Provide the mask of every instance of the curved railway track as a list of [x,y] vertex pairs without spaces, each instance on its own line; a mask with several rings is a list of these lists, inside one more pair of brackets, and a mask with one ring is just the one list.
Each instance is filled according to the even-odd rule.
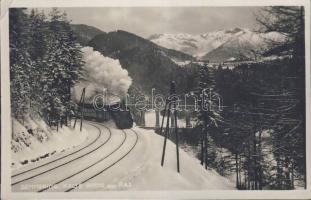
[[[124,155],[114,162],[108,166],[103,169],[92,176],[84,180],[75,186],[70,188],[66,190],[65,191],[65,192],[69,192],[73,190],[78,187],[79,187],[79,185],[83,184],[88,181],[96,177],[106,171],[110,168],[115,165],[123,159],[133,150],[136,145],[138,141],[138,136],[137,132],[132,129],[129,129],[136,135],[136,139],[134,144]],[[98,163],[104,160],[103,158],[102,160],[98,161]],[[122,130],[125,134],[126,135],[125,131],[123,130]]]
[[62,179],[55,183],[53,183],[53,184],[38,191],[36,192],[42,192],[47,190],[55,186],[56,185],[61,183],[81,173],[89,169],[97,164],[101,162],[110,156],[118,150],[119,150],[126,140],[127,138],[127,134],[122,129],[123,136],[124,134],[124,139],[122,141],[117,147],[118,148],[116,148],[107,155],[98,160],[85,168],[67,177]]
[[[105,127],[109,132],[109,137],[100,145],[94,149],[73,159],[61,164],[56,166],[52,168],[42,172],[29,177],[13,183],[10,185],[13,186],[28,180],[32,179],[36,177],[44,174],[58,168],[74,161],[82,158],[88,155],[97,150],[106,144],[110,139],[112,134],[110,129],[107,127],[103,125],[101,126]],[[82,150],[83,149],[81,149],[77,151],[72,153],[72,154],[67,155],[60,158],[52,161],[48,163],[44,164],[32,169],[19,173],[19,175],[26,173],[27,172],[32,171],[41,167],[52,163],[67,157],[70,155],[74,154]],[[99,135],[97,139],[95,140],[99,140],[98,139],[102,134],[101,129],[94,125],[95,124],[89,123],[93,126],[96,127],[99,131]],[[18,175],[15,175],[15,177],[18,176]],[[86,147],[82,148],[85,149]],[[90,146],[89,144],[88,146]]]
[[[93,141],[82,148],[75,151],[71,153],[56,159],[46,163],[30,169],[28,170],[23,171],[15,174],[10,177],[13,178],[15,177],[29,172],[40,168],[48,165],[55,162],[65,158],[67,157],[75,154],[90,146],[96,142],[99,138],[101,135],[99,130],[99,133],[95,139]],[[98,129],[99,128],[91,124],[89,125],[93,126]]]

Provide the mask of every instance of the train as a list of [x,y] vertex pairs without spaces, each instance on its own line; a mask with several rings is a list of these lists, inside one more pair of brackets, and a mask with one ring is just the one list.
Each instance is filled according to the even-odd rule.
[[121,129],[128,129],[133,127],[133,125],[134,121],[131,113],[128,107],[124,105],[120,105],[119,103],[116,104],[103,106],[101,109],[95,109],[93,104],[85,104],[84,106],[83,113],[84,119],[92,121],[103,122],[111,120],[113,120],[118,128]]

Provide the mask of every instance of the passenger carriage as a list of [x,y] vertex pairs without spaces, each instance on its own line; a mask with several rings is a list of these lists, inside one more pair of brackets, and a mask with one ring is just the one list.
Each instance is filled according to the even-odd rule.
[[84,107],[84,119],[93,121],[102,122],[113,120],[118,128],[123,129],[127,129],[132,127],[133,125],[133,118],[129,109],[129,108],[124,105],[121,105],[118,103],[111,105],[105,105],[103,108],[99,109],[95,109],[93,105],[94,104],[85,104]]

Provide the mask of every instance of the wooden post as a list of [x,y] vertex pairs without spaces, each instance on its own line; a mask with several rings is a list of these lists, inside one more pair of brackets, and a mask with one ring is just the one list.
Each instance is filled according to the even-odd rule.
[[61,129],[63,125],[63,119],[64,118],[60,117],[60,125]]
[[242,176],[241,178],[242,174],[241,176],[242,172],[242,162],[241,164],[242,161],[241,154],[239,154],[238,161],[238,165],[239,169],[238,173],[239,179],[239,186],[242,190],[242,184],[243,186],[242,181]]
[[244,170],[244,189],[248,189],[247,186],[247,174],[245,168]]
[[190,117],[190,112],[186,110],[185,112],[186,124],[186,128],[191,128]]
[[85,94],[85,88],[83,88],[82,97],[83,97],[82,100],[82,108],[81,113],[80,128],[80,133],[82,130],[83,121],[84,115],[84,108]]
[[160,134],[162,135],[163,125],[164,125],[164,121],[166,114],[166,110],[168,105],[168,101],[166,100],[164,111],[161,124],[160,130]]
[[258,188],[258,173],[257,158],[256,156],[258,155],[257,150],[257,144],[256,133],[257,132],[253,131],[253,160],[252,158],[253,162],[253,166],[254,178],[254,189],[257,190]]
[[156,129],[159,128],[159,125],[160,113],[158,109],[156,109],[155,112],[156,116],[156,120],[155,127]]
[[[171,124],[173,126],[174,126],[176,141],[176,147],[177,165],[177,170],[178,174],[180,172],[179,155],[178,137],[177,124],[177,108],[176,104],[177,98],[171,99],[171,95],[175,94],[176,90],[176,87],[175,82],[172,81],[171,84],[170,97],[167,99],[163,117],[162,121],[161,130],[162,131],[165,113],[167,113],[167,120],[165,132],[164,137],[164,142],[163,149],[162,153],[161,166],[163,166],[164,162],[165,155],[166,145],[167,140],[169,131],[170,131],[170,122],[171,110],[171,106],[173,106],[173,111],[172,116],[174,124]],[[168,108],[166,111],[166,109],[168,103]]]
[[[174,120],[175,122],[175,117],[171,117],[171,128],[173,129],[175,127],[175,123]],[[172,115],[174,116],[175,115],[175,111],[173,109],[172,111]],[[173,105],[173,107],[174,107],[174,106]]]
[[295,178],[294,173],[294,163],[295,162],[291,161],[291,189],[295,189],[294,178]]
[[204,133],[203,129],[202,129],[200,137],[202,138],[200,138],[201,142],[200,140],[201,146],[201,153],[200,157],[202,158],[200,158],[201,162],[200,163],[203,167],[204,163]]
[[164,142],[162,154],[161,165],[162,167],[164,163],[165,152],[166,148],[166,144],[168,136],[169,128],[169,120],[170,116],[171,102],[168,102],[169,106],[168,104],[167,116],[167,120],[166,127],[164,135]]
[[65,122],[65,123],[68,128],[68,116],[69,118],[68,113],[68,109],[66,108]]
[[[85,90],[85,88],[83,88],[83,91],[82,91],[80,99],[78,105],[79,106],[78,110],[80,110],[80,106],[82,101]],[[77,114],[75,114],[75,119],[73,128],[75,128],[77,120]]]
[[209,168],[208,167],[207,162],[208,164],[208,139],[207,135],[208,133],[206,129],[205,130],[204,135],[205,143],[204,150],[205,158],[204,156],[205,160],[205,169]]
[[[177,99],[175,97],[173,100],[173,106],[174,118],[174,122],[175,122],[174,126],[176,141],[176,150],[177,166],[177,171],[179,174],[180,170],[179,153],[179,142],[177,126],[177,108],[176,104]],[[175,82],[172,82],[172,92],[175,96],[176,92],[176,87]]]
[[77,114],[75,114],[75,119],[74,123],[73,128],[75,128],[77,120]]
[[71,114],[71,112],[68,117],[69,125],[70,128],[72,126],[71,121],[71,116],[72,118]]
[[236,188],[239,189],[240,189],[239,182],[239,168],[238,159],[238,155],[239,154],[235,153],[235,164],[236,178]]
[[145,111],[141,111],[140,113],[141,119],[141,126],[145,126]]

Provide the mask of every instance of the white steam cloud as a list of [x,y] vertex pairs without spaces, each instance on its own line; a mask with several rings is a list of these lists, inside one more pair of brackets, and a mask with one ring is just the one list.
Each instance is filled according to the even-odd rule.
[[[123,69],[120,64],[118,60],[103,56],[102,54],[97,51],[94,51],[92,47],[82,47],[83,59],[85,63],[83,68],[84,72],[82,77],[80,81],[74,86],[73,91],[73,96],[75,101],[79,101],[83,88],[87,88],[86,89],[85,101],[89,103],[93,102],[93,97],[98,94],[103,94],[103,91],[106,90],[108,94],[113,94],[121,97],[125,96],[133,80],[129,76],[127,70]],[[119,99],[114,96],[109,96],[108,101],[115,101]],[[112,103],[108,102],[106,103]]]

